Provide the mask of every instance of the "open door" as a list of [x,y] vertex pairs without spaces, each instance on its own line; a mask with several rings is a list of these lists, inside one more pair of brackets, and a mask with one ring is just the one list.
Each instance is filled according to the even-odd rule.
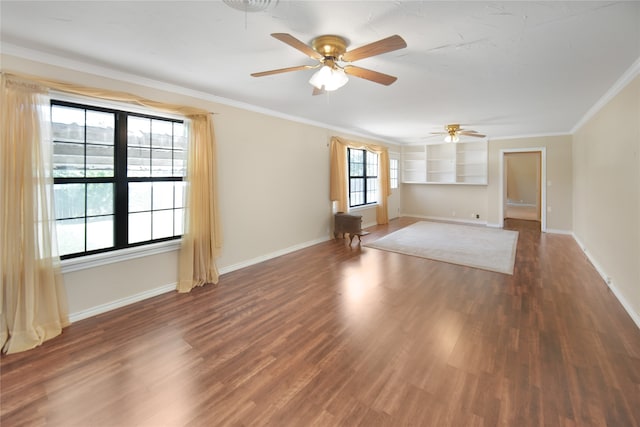
[[500,162],[501,166],[500,217],[500,225],[504,226],[504,219],[510,218],[515,219],[520,219],[539,222],[541,231],[546,231],[546,196],[545,192],[546,172],[546,148],[541,148],[501,150]]
[[540,222],[541,218],[541,157],[540,152],[520,152],[516,153],[505,153],[505,170],[506,196],[504,199],[504,219],[521,219]]

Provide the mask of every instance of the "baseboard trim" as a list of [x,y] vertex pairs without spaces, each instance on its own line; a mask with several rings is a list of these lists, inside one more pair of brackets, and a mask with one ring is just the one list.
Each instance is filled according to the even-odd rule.
[[608,287],[620,303],[639,329],[640,329],[640,315],[634,311],[632,307],[615,285],[611,278],[597,261],[591,254],[583,243],[573,231],[571,235],[578,245],[580,247],[603,280]]
[[329,236],[317,239],[292,246],[254,258],[224,267],[219,268],[219,273],[221,275],[247,267],[293,252],[330,240]]
[[363,224],[362,227],[364,229],[378,225],[377,224],[377,222],[370,222],[372,223]]
[[477,219],[463,219],[456,217],[445,217],[429,216],[414,214],[404,214],[403,212],[402,216],[418,218],[428,220],[450,222],[467,224],[482,225],[488,226],[487,222]]
[[574,236],[573,231],[568,230],[556,229],[550,229],[548,228],[544,231],[547,233],[554,234],[558,234],[565,235]]
[[70,322],[72,323],[91,317],[119,308],[138,302],[172,291],[176,290],[177,283],[176,282],[152,289],[136,294],[120,299],[103,304],[84,310],[74,313],[70,313],[69,318]]

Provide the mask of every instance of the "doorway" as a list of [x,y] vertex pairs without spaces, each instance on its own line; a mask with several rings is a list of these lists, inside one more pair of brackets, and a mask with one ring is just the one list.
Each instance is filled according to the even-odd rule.
[[520,219],[538,222],[538,228],[542,231],[546,231],[546,197],[544,184],[546,180],[546,149],[542,148],[514,149],[501,150],[500,162],[501,166],[500,224],[504,226],[504,219]]

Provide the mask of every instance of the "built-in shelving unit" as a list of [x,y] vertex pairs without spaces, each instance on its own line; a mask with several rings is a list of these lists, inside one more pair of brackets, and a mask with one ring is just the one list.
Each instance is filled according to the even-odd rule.
[[445,143],[403,146],[402,151],[402,183],[408,183],[487,185],[487,166],[488,146],[487,141],[471,142]]

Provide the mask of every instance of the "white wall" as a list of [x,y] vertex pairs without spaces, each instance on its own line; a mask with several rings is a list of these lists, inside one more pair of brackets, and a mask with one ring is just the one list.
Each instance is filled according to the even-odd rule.
[[[164,91],[154,87],[129,81],[113,79],[9,56],[2,55],[2,70],[72,82],[83,85],[133,93],[153,100],[202,108],[215,113],[214,124],[218,158],[219,203],[223,233],[223,250],[217,264],[221,273],[226,272],[306,246],[327,240],[332,236],[332,204],[329,200],[329,138],[334,135],[357,141],[379,144],[383,143],[317,126],[291,121],[214,102],[205,95],[167,86]],[[177,250],[78,271],[64,272],[72,321],[173,289],[177,280]],[[360,210],[365,225],[375,224],[375,207]]]
[[575,132],[573,146],[574,182],[574,233],[589,257],[604,278],[609,278],[611,288],[640,328],[640,112],[640,77],[636,77],[591,118]]
[[[487,187],[482,185],[434,184],[402,184],[402,215],[426,218],[450,220],[464,222],[474,222],[487,223]],[[475,217],[479,214],[479,220]]]

